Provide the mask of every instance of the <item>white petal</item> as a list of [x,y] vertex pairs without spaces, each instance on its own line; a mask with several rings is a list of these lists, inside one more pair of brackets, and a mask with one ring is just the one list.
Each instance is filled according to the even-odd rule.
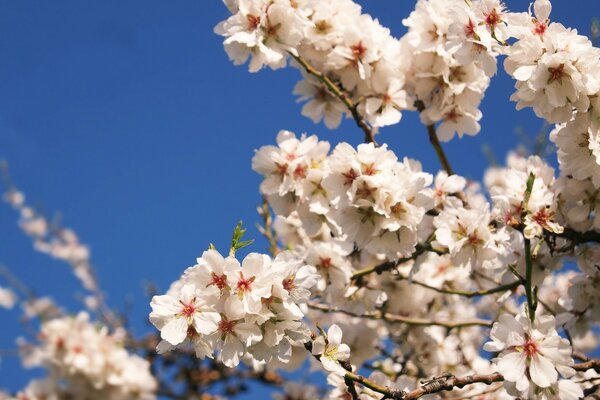
[[188,324],[186,318],[175,318],[170,321],[165,325],[161,331],[161,338],[167,341],[173,345],[177,345],[183,342],[187,336]]
[[341,343],[343,333],[342,332],[341,328],[335,324],[334,324],[332,325],[331,325],[327,332],[327,338],[330,345],[340,345]]
[[215,312],[203,312],[199,313],[194,313],[194,326],[197,332],[204,335],[207,335],[216,331],[221,318],[219,314]]
[[501,357],[497,364],[499,372],[503,375],[506,380],[510,382],[517,382],[520,380],[525,378],[526,361],[526,357],[520,353],[514,352],[505,355]]
[[532,358],[529,368],[531,379],[537,386],[544,388],[549,386],[557,381],[558,374],[552,363],[546,358],[540,355],[537,355]]

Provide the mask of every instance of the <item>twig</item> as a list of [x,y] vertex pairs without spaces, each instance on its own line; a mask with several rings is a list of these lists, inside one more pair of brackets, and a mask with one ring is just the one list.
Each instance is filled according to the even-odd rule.
[[273,229],[272,224],[273,222],[272,215],[269,208],[269,204],[266,196],[263,196],[263,201],[262,205],[259,210],[259,213],[262,217],[264,226],[258,226],[260,233],[266,238],[269,243],[269,252],[275,257],[280,251]]
[[331,312],[345,314],[351,316],[368,319],[378,320],[380,319],[390,323],[402,323],[414,326],[441,326],[449,329],[475,326],[492,327],[492,321],[481,319],[474,319],[458,321],[441,321],[433,319],[429,319],[413,317],[408,317],[400,315],[387,313],[380,311],[364,314],[358,314],[350,311],[338,309],[334,309],[327,305],[314,302],[309,302],[307,307],[325,312]]
[[440,143],[436,133],[435,125],[431,124],[427,125],[427,129],[430,143],[434,148],[437,156],[442,166],[449,176],[455,174]]
[[[439,140],[437,136],[436,129],[434,124],[430,124],[426,126],[428,132],[429,140],[434,149],[439,160],[442,166],[449,176],[455,173],[454,172],[447,158]],[[425,104],[420,100],[415,101],[415,106],[419,112],[425,111]]]
[[575,370],[580,372],[584,372],[590,369],[594,369],[595,371],[600,373],[600,359],[589,359],[591,360],[581,363],[572,365],[571,367]]
[[382,274],[381,273],[395,268],[402,264],[415,259],[422,254],[427,251],[434,251],[431,247],[429,242],[427,242],[422,245],[417,245],[415,252],[411,255],[392,262],[387,262],[371,267],[356,271],[353,273],[352,278],[354,280],[361,278],[372,273]]
[[[502,292],[513,290],[520,286],[523,283],[520,281],[516,281],[484,290],[468,291],[438,288],[419,281],[414,280],[410,280],[410,283],[415,284],[434,291],[444,294],[457,295],[469,298],[475,297],[479,297]],[[400,279],[405,280],[409,280],[409,278],[404,276],[400,275]]]
[[326,86],[329,91],[343,103],[350,112],[358,127],[362,129],[364,133],[366,143],[372,143],[377,146],[372,127],[370,127],[363,117],[358,111],[357,107],[358,103],[355,104],[345,92],[334,82],[330,78],[314,67],[301,57],[290,53],[291,57],[299,63],[305,70],[309,74],[314,76]]
[[[531,244],[530,240],[524,236],[524,252],[526,267],[525,288],[527,300],[527,308],[530,321],[534,323],[535,317],[535,313],[537,306],[534,291],[532,286],[533,264],[531,249]],[[528,206],[536,176],[531,172],[527,181],[522,208],[524,213],[528,211]]]
[[432,394],[444,391],[450,391],[455,388],[459,388],[476,383],[482,383],[489,385],[495,382],[500,382],[504,380],[504,377],[499,373],[495,373],[488,375],[481,375],[477,374],[466,376],[461,378],[453,377],[453,376],[446,378],[433,381],[417,389],[412,391],[402,398],[402,400],[412,400],[417,399],[429,394]]

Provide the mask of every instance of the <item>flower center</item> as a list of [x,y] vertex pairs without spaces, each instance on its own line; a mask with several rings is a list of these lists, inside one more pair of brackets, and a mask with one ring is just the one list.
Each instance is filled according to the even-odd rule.
[[210,283],[207,286],[215,285],[218,289],[222,290],[227,287],[227,283],[226,276],[224,275],[220,275],[220,276],[213,272],[212,275],[212,279]]
[[237,292],[240,296],[244,294],[242,293],[248,292],[252,290],[252,284],[256,278],[253,276],[249,278],[245,278],[242,273],[240,273],[240,277],[236,285]]
[[194,304],[192,303],[188,303],[190,304],[183,304],[183,308],[181,312],[182,315],[188,318],[191,318],[196,311],[196,308]]
[[235,321],[231,321],[224,319],[223,319],[219,322],[218,327],[219,331],[220,331],[224,334],[232,333],[234,327],[236,323]]
[[294,279],[293,277],[289,277],[289,278],[283,280],[282,284],[284,289],[289,292],[295,288]]
[[331,259],[332,258],[322,258],[321,257],[319,266],[325,269],[327,269],[331,267],[332,266]]
[[249,24],[250,29],[253,30],[255,29],[259,26],[260,22],[260,17],[252,15],[247,15],[247,20]]
[[528,339],[523,347],[524,354],[528,357],[532,357],[538,353],[539,349],[537,344],[534,340],[530,339]]
[[363,173],[366,175],[370,176],[374,175],[378,173],[378,170],[375,168],[374,163],[369,163],[371,164],[362,164]]
[[475,25],[474,23],[470,18],[469,21],[465,27],[465,32],[466,36],[470,38],[474,38],[475,36]]
[[494,27],[502,21],[502,20],[499,14],[495,8],[491,11],[491,12],[485,15],[485,23],[489,26],[493,28]]
[[352,169],[351,168],[348,172],[344,173],[341,174],[346,178],[344,184],[347,185],[351,185],[353,182],[358,176],[356,172]]
[[548,68],[548,72],[550,73],[550,77],[548,79],[547,83],[550,84],[556,82],[557,82],[562,85],[562,79],[566,76],[567,76],[566,72],[564,70],[564,64],[560,64],[560,65],[556,67],[552,67]]
[[546,22],[542,22],[535,20],[534,22],[535,26],[533,32],[537,35],[542,36],[545,34],[547,27],[547,26]]
[[306,178],[307,174],[307,168],[305,165],[301,164],[297,166],[294,171],[294,177],[297,178]]
[[288,165],[286,164],[275,163],[277,171],[276,172],[280,175],[285,175],[287,172]]
[[367,50],[362,43],[360,40],[357,44],[353,45],[350,47],[354,57],[358,60],[361,60],[364,56]]
[[542,226],[546,226],[553,215],[553,212],[549,211],[545,208],[543,208],[533,215],[533,219],[538,225]]

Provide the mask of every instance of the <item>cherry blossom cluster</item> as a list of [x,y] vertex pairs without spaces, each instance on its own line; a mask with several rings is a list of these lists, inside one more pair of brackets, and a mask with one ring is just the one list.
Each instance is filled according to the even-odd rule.
[[[375,128],[395,124],[400,121],[402,110],[420,109],[422,118],[428,125],[441,121],[440,136],[443,141],[451,140],[455,133],[475,135],[478,131],[481,114],[478,108],[491,76],[495,74],[499,42],[505,37],[504,8],[499,1],[475,1],[470,4],[461,0],[445,1],[419,0],[415,11],[403,22],[409,29],[408,34],[399,40],[391,36],[390,32],[367,14],[362,14],[360,6],[350,0],[321,1],[307,0],[297,1],[281,0],[241,1],[226,1],[233,15],[215,28],[215,32],[225,37],[224,48],[235,64],[241,64],[250,58],[249,68],[252,73],[267,65],[274,69],[285,66],[290,56],[298,60],[297,67],[306,68],[305,63],[319,71],[329,80],[340,85],[359,113]],[[308,71],[294,89],[301,101],[306,101],[301,113],[316,122],[323,119],[329,128],[337,128],[344,114],[351,115],[353,111],[320,79]]]
[[[267,65],[274,69],[285,66],[289,57],[301,57],[324,73],[331,79],[341,84],[353,99],[364,97],[365,101],[360,103],[360,112],[375,126],[382,126],[398,123],[401,117],[400,110],[408,108],[408,101],[405,90],[399,42],[391,36],[390,32],[367,14],[362,14],[360,6],[349,0],[337,0],[329,2],[310,0],[293,1],[285,0],[265,0],[257,1],[243,0],[226,2],[233,15],[215,28],[216,32],[225,37],[224,46],[230,58],[238,65],[250,58],[249,68],[252,73]],[[306,75],[293,91],[306,103],[301,113],[316,122],[323,119],[328,127],[335,128],[340,124],[343,115],[350,113],[341,101],[329,92],[324,84],[312,76]]]
[[52,319],[42,324],[37,343],[21,343],[21,350],[23,354],[23,361],[26,367],[44,367],[48,372],[48,378],[32,381],[22,393],[17,395],[17,399],[58,399],[71,398],[102,399],[138,399],[149,400],[154,399],[157,383],[150,371],[150,362],[122,348],[127,333],[123,330],[118,330],[111,334],[106,327],[93,323],[86,312],[82,312],[75,317],[70,316]]
[[583,391],[579,385],[569,379],[559,379],[559,375],[565,378],[571,378],[576,372],[570,367],[573,363],[570,346],[568,340],[560,337],[555,329],[556,325],[554,317],[547,315],[539,316],[533,324],[525,314],[521,313],[516,316],[502,314],[494,325],[490,335],[492,341],[486,343],[483,349],[493,352],[500,352],[495,362],[499,372],[503,374],[509,393],[526,398],[557,398],[567,400],[576,400],[583,397]]
[[[366,143],[354,146],[344,142],[333,145],[314,136],[281,130],[274,145],[262,146],[254,155],[251,168],[263,177],[259,190],[264,199],[261,231],[269,242],[271,254],[249,253],[240,261],[235,255],[251,242],[242,242],[243,228],[237,227],[227,256],[211,245],[162,295],[153,295],[149,320],[159,330],[145,346],[154,362],[154,347],[172,367],[179,357],[190,357],[193,367],[212,365],[216,371],[241,366],[266,378],[275,369],[296,370],[309,363],[327,373],[328,390],[287,382],[274,399],[323,399],[448,398],[439,392],[453,390],[451,398],[577,400],[598,386],[600,361],[582,354],[597,351],[600,313],[600,53],[585,36],[550,20],[550,0],[534,0],[528,12],[510,13],[500,0],[417,0],[415,10],[402,22],[408,33],[398,39],[351,0],[225,0],[231,16],[214,28],[224,39],[224,49],[236,65],[248,62],[250,72],[292,64],[304,74],[294,91],[304,103],[302,114],[335,129],[344,116],[352,117],[366,133]],[[121,328],[93,324],[86,313],[69,317],[48,298],[25,295],[22,305],[28,320],[38,316],[43,322],[37,344],[20,343],[25,365],[46,367],[49,377],[32,381],[16,398],[21,399],[101,398],[152,399],[160,392],[176,398],[150,372],[150,362],[123,348],[135,340]],[[504,69],[517,81],[512,100],[555,126],[548,137],[557,147],[558,168],[540,156],[509,153],[505,165],[487,169],[481,185],[454,173],[439,142],[480,132],[480,104],[496,70],[497,58],[505,56]],[[20,214],[19,224],[38,250],[68,263],[93,296],[103,317],[102,297],[92,271],[89,252],[72,230],[57,227],[25,203],[24,195],[11,186],[5,198]],[[445,170],[430,175],[416,159],[400,158],[385,144],[377,145],[372,135],[381,127],[398,123],[404,110],[417,110]],[[11,289],[0,287],[0,307],[12,308],[18,299]],[[484,393],[474,382],[490,385]],[[197,385],[188,394],[198,395]]]
[[85,289],[91,292],[97,291],[97,285],[90,262],[90,253],[88,247],[81,243],[76,233],[71,229],[58,226],[50,221],[43,215],[25,202],[25,195],[12,186],[5,194],[4,200],[20,213],[19,225],[24,232],[33,239],[36,250],[68,263],[72,268],[75,275],[80,281]]
[[518,39],[506,50],[507,56],[504,64],[506,71],[518,82],[512,100],[517,101],[517,108],[532,107],[536,114],[551,123],[566,123],[572,120],[575,112],[586,113],[590,107],[591,96],[596,96],[600,90],[600,49],[594,47],[588,38],[578,34],[576,30],[566,28],[562,24],[554,22],[550,23],[551,4],[549,0],[536,0],[533,5],[534,15],[527,13],[514,13],[510,15],[508,32],[510,37]]
[[278,146],[266,146],[258,150],[252,162],[254,170],[266,177],[261,186],[261,192],[267,196],[279,215],[286,216],[296,212],[309,236],[313,236],[326,229],[373,255],[384,254],[391,260],[410,255],[418,242],[417,228],[424,218],[426,211],[433,207],[433,191],[428,187],[432,182],[432,176],[421,171],[420,163],[410,159],[398,160],[394,153],[384,146],[376,147],[372,144],[361,144],[355,149],[346,143],[341,143],[328,155],[329,143],[320,141],[314,136],[298,138],[290,131],[281,131],[277,138]]
[[[526,274],[528,257],[532,264],[531,283],[547,296],[544,301],[564,310],[559,321],[546,322],[545,335],[566,323],[577,346],[592,348],[596,345],[589,335],[598,312],[597,280],[572,275],[561,281],[559,291],[553,273],[563,267],[563,255],[575,255],[572,249],[557,255],[556,250],[568,241],[556,236],[550,241],[545,240],[548,234],[561,235],[565,229],[558,214],[560,187],[553,168],[537,156],[523,157],[515,153],[508,155],[507,166],[488,169],[484,180],[491,204],[476,185],[468,184],[466,178],[441,172],[433,179],[411,160],[399,161],[387,147],[363,144],[355,148],[342,142],[329,154],[330,145],[314,136],[298,136],[284,130],[277,136],[277,146],[265,146],[257,150],[252,167],[263,176],[261,192],[272,205],[276,215],[274,227],[278,238],[299,257],[315,267],[320,278],[313,293],[329,306],[309,310],[307,317],[325,326],[335,324],[351,334],[343,340],[350,348],[349,363],[359,365],[377,354],[370,351],[383,345],[389,335],[403,338],[408,353],[413,349],[415,356],[406,356],[404,367],[434,375],[450,370],[467,373],[498,370],[478,351],[483,344],[480,330],[477,326],[450,333],[442,326],[408,327],[380,320],[366,325],[357,318],[329,314],[330,309],[358,315],[385,307],[387,313],[430,321],[450,321],[470,318],[478,325],[480,316],[493,316],[502,310],[513,310],[507,317],[521,313],[518,298],[511,296]],[[449,296],[443,291],[457,289],[457,295],[469,288],[495,289],[494,283],[508,286],[488,301],[473,302],[462,296]],[[579,252],[588,247],[588,265],[594,268],[598,245],[578,246]],[[557,391],[558,380],[548,386],[530,385],[535,392]],[[570,353],[570,346],[564,341],[551,341],[557,352]],[[399,263],[395,270],[368,274],[386,263]],[[533,259],[524,252],[525,241],[530,242],[535,255]],[[572,383],[566,374],[560,384],[565,392]],[[339,365],[337,370],[326,366],[328,371],[343,375]],[[465,357],[476,369],[465,368]]]
[[243,360],[249,363],[289,362],[293,344],[301,344],[310,340],[310,333],[302,321],[304,314],[299,305],[305,303],[310,295],[310,288],[315,285],[317,278],[314,267],[308,266],[290,253],[281,253],[273,260],[267,255],[255,253],[248,254],[241,263],[233,256],[223,257],[217,250],[211,249],[204,252],[195,265],[187,269],[179,280],[172,284],[167,294],[152,297],[150,320],[161,332],[162,341],[158,344],[157,351],[162,353],[183,345],[192,345],[198,358],[213,357],[216,352],[218,360],[230,367],[235,367]]
[[487,0],[468,2],[461,0],[419,0],[412,14],[402,22],[408,29],[408,33],[401,38],[403,49],[403,58],[409,62],[406,74],[406,89],[412,99],[419,102],[418,106],[423,124],[430,125],[440,122],[437,133],[441,141],[450,141],[456,132],[460,138],[465,134],[476,135],[480,129],[479,121],[482,116],[479,106],[492,77],[496,72],[496,58],[501,51],[501,44],[506,37],[505,6],[498,0]]

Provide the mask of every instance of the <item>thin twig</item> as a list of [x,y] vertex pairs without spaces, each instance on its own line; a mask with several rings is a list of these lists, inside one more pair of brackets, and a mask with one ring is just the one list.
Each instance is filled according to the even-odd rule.
[[[526,267],[525,288],[527,300],[527,308],[530,320],[534,323],[535,317],[535,313],[537,306],[532,282],[533,270],[533,262],[531,250],[531,243],[529,238],[524,236],[524,252]],[[528,206],[536,176],[531,172],[527,181],[522,208],[524,213],[528,211]]]
[[421,245],[417,245],[415,252],[411,255],[407,257],[402,258],[396,261],[382,263],[375,266],[359,270],[353,273],[352,278],[354,280],[361,278],[372,273],[380,274],[386,271],[391,270],[409,261],[414,260],[423,253],[427,251],[434,251],[431,246],[428,240],[427,242]]
[[360,314],[345,310],[331,308],[329,305],[313,302],[309,302],[307,307],[320,311],[338,313],[361,318],[377,320],[383,320],[389,323],[402,323],[414,326],[441,326],[450,329],[474,326],[491,327],[493,321],[481,319],[476,319],[453,321],[441,321],[433,319],[420,318],[416,317],[410,317],[378,311],[372,313]]
[[476,374],[467,376],[460,378],[454,377],[450,377],[443,379],[435,380],[417,389],[412,391],[402,398],[402,400],[412,400],[420,398],[426,395],[432,394],[444,391],[450,391],[456,388],[462,388],[468,385],[478,383],[482,383],[489,385],[495,382],[499,382],[504,381],[504,377],[499,373],[496,373],[488,375],[482,375]]
[[[429,140],[434,149],[439,160],[442,166],[449,176],[455,174],[452,168],[437,136],[436,129],[434,124],[430,124],[426,126],[428,132]],[[415,101],[415,106],[419,112],[425,111],[425,104],[420,100]]]
[[263,201],[262,205],[259,209],[259,213],[263,220],[263,226],[258,226],[260,233],[266,238],[269,243],[269,251],[272,256],[276,256],[280,251],[277,241],[277,239],[272,226],[273,222],[272,214],[271,214],[268,201],[266,197],[267,196],[263,196]]
[[290,53],[291,57],[299,63],[305,70],[309,74],[315,77],[324,84],[331,94],[338,98],[346,107],[350,112],[358,127],[362,129],[364,133],[366,143],[372,143],[377,146],[377,143],[374,137],[374,131],[359,112],[357,107],[358,103],[354,103],[346,93],[334,82],[327,76],[308,63],[306,60],[299,56]]
[[400,275],[400,279],[410,281],[410,283],[415,284],[434,291],[444,294],[457,295],[469,298],[478,297],[504,292],[515,289],[521,285],[522,281],[516,281],[484,290],[468,291],[439,288],[438,288],[416,280],[411,280],[407,277]]

